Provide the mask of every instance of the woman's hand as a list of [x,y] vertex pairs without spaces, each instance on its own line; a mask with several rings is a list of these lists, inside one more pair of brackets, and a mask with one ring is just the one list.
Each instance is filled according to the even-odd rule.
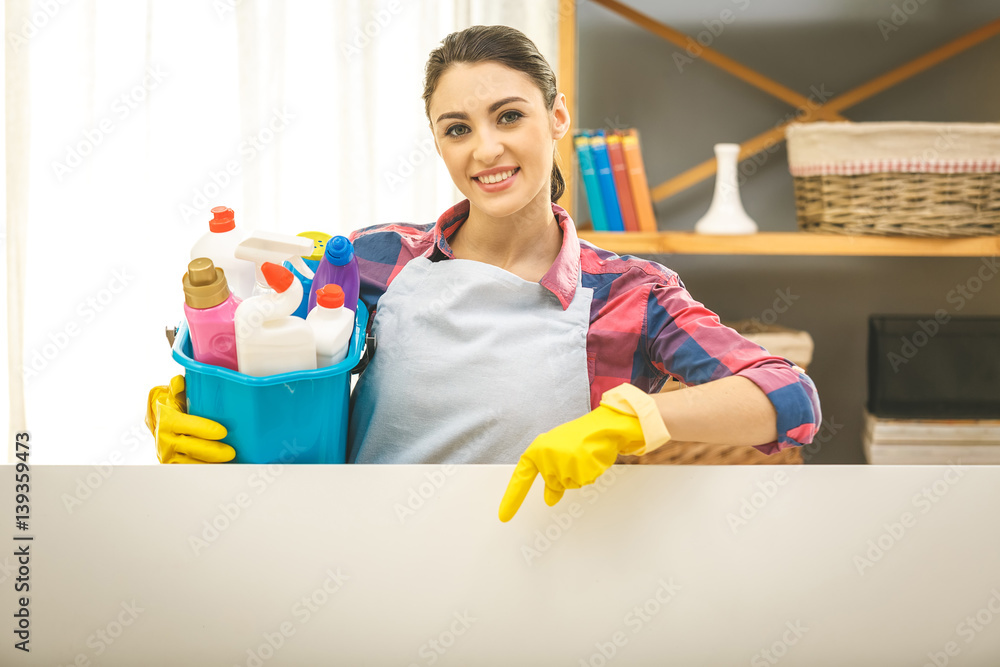
[[228,434],[226,428],[219,423],[186,413],[185,388],[184,376],[178,375],[171,379],[169,386],[156,386],[149,393],[147,404],[146,424],[154,435],[158,458],[161,463],[214,463],[230,461],[235,457],[235,450],[229,445],[219,441]]
[[584,416],[563,424],[537,437],[522,454],[501,503],[499,517],[502,522],[509,521],[517,512],[539,473],[545,482],[545,502],[552,507],[563,497],[565,489],[576,488],[592,483],[612,465],[619,454],[642,454],[662,445],[670,438],[652,398],[632,385],[624,384],[605,393],[599,406]]

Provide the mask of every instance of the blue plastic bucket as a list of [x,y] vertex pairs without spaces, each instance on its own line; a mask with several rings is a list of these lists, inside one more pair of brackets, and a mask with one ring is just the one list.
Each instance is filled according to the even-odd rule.
[[350,372],[362,358],[369,311],[359,300],[354,330],[346,359],[336,365],[319,369],[256,377],[196,361],[193,357],[189,331],[186,322],[182,322],[174,341],[172,356],[185,370],[186,395],[189,413],[221,423],[229,431],[223,441],[235,447],[237,463],[345,463],[350,385]]

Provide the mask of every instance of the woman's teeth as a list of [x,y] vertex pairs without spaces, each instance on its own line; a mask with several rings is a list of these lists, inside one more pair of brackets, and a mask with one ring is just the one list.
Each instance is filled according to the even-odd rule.
[[515,169],[479,177],[478,180],[484,183],[491,184],[497,183],[505,180],[513,175],[517,169]]

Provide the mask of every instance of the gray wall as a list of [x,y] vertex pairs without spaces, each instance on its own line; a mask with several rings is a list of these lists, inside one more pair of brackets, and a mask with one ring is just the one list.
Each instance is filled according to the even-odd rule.
[[[861,414],[866,398],[867,317],[873,313],[931,314],[940,308],[957,315],[1000,314],[1000,279],[990,281],[958,313],[946,295],[975,275],[982,258],[755,257],[659,255],[649,257],[677,271],[692,294],[725,319],[759,317],[776,299],[776,290],[788,290],[799,299],[776,323],[810,332],[817,347],[809,372],[819,388],[824,414],[836,432],[809,463],[862,463]],[[710,46],[806,96],[818,89],[837,95],[1000,16],[1000,2],[928,0],[850,2],[733,0],[692,3],[627,0],[627,4],[692,36],[726,9],[732,11],[732,19],[713,40]],[[640,129],[645,165],[652,186],[712,156],[713,143],[743,141],[780,122],[794,109],[700,59],[679,69],[672,56],[683,51],[598,6],[579,1],[579,99],[574,128],[633,126]],[[842,113],[853,121],[898,120],[1000,122],[1000,36],[990,40]],[[744,206],[763,231],[795,231],[796,225],[792,183],[783,146],[741,184]],[[655,205],[660,230],[691,230],[710,203],[713,185],[712,179]],[[898,29],[884,35],[878,21],[902,17],[904,3],[911,13]],[[584,197],[579,196],[577,219],[589,220]]]

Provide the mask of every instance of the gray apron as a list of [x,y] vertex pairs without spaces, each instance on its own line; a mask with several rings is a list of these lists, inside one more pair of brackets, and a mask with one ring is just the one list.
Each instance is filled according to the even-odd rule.
[[586,345],[593,290],[578,285],[569,308],[564,311],[557,297],[537,282],[528,282],[498,267],[470,260],[452,259],[435,262],[421,256],[407,263],[380,299],[373,325],[378,350],[359,380],[352,396],[348,438],[348,459],[354,463],[447,463],[514,464],[536,435],[591,411]]

